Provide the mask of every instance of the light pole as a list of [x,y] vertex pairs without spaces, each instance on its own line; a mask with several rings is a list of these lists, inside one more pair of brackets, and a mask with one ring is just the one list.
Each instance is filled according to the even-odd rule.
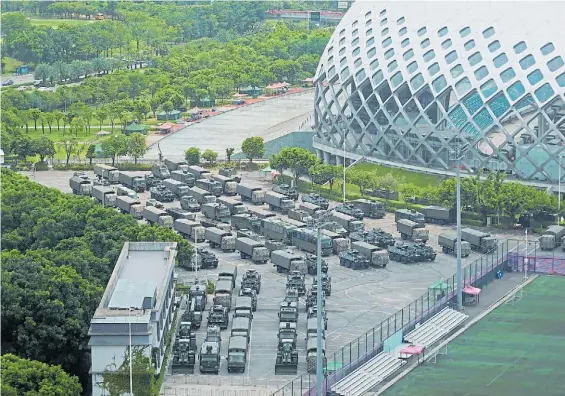
[[129,382],[130,396],[133,396],[133,392],[132,367],[132,348],[131,327],[131,311],[135,308],[130,307],[128,311],[128,315],[129,335]]
[[198,241],[196,231],[196,227],[194,227],[194,238],[195,256],[195,260],[194,265],[196,282],[198,282],[198,247],[197,243]]
[[460,162],[466,148],[466,146],[458,145],[451,153],[451,159],[455,160],[456,168],[456,203],[457,241],[457,263],[456,267],[457,289],[457,299],[458,309],[462,311],[462,282],[463,284],[462,275],[462,267],[461,244],[461,195]]
[[557,225],[561,224],[560,223],[560,213],[561,193],[561,166],[563,155],[559,155],[558,166],[558,208],[557,221]]
[[343,203],[347,202],[346,201],[346,159],[345,155],[346,151],[345,148],[346,130],[342,128],[343,134],[343,148],[342,146],[343,154],[343,186],[342,190],[343,196]]

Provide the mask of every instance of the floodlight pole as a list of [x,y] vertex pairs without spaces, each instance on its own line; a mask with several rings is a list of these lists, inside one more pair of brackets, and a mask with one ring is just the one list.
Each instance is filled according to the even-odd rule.
[[129,336],[129,382],[130,396],[133,396],[133,392],[132,367],[132,348],[131,327],[131,312],[133,308],[131,306],[128,310],[128,314]]
[[558,206],[557,221],[557,225],[561,224],[560,223],[560,214],[561,194],[561,163],[562,157],[560,154],[558,164]]
[[197,244],[198,240],[197,241],[196,227],[194,227],[194,240],[195,258],[194,266],[196,282],[198,281],[198,248]]
[[456,213],[457,231],[456,235],[457,239],[457,257],[456,272],[457,294],[457,300],[458,310],[462,310],[463,305],[462,302],[462,287],[463,289],[462,268],[461,243],[461,189],[460,162],[463,148],[460,145],[454,148],[452,153],[456,166]]
[[346,201],[346,158],[345,156],[346,152],[345,145],[346,133],[345,129],[341,129],[343,130],[343,148],[342,146],[343,154],[343,184],[342,188],[343,196],[343,203],[347,202]]
[[316,267],[317,285],[317,299],[316,303],[317,309],[317,329],[316,333],[317,341],[316,366],[316,396],[323,396],[323,363],[322,320],[322,264],[321,260],[322,256],[321,247],[321,225],[319,225],[317,229],[317,263]]

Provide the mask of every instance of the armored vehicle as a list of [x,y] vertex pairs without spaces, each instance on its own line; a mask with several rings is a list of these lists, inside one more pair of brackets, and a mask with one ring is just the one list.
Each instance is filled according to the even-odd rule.
[[219,170],[219,174],[223,176],[229,177],[231,178],[238,183],[241,182],[241,176],[237,174],[237,172],[235,169],[231,168],[220,168]]
[[483,253],[488,253],[496,250],[498,242],[496,238],[492,237],[487,233],[469,228],[465,228],[461,230],[461,239],[466,241],[470,243],[473,250],[477,250]]
[[181,318],[181,322],[190,322],[193,328],[196,329],[200,328],[202,321],[202,312],[197,309],[197,304],[195,300],[191,300],[190,304],[183,314]]
[[246,229],[251,230],[257,233],[260,232],[260,225],[261,219],[251,214],[247,213],[233,215],[231,219],[232,228],[233,226],[237,230]]
[[412,249],[407,245],[399,243],[399,244],[392,246],[388,247],[389,255],[389,260],[400,262],[405,264],[417,262],[421,261],[420,253],[416,250]]
[[272,191],[286,196],[290,199],[297,201],[299,197],[299,195],[296,189],[287,184],[277,184],[273,186]]
[[301,209],[290,209],[288,213],[288,217],[293,220],[303,222],[307,222],[310,218],[311,220],[311,215],[307,212]]
[[145,206],[149,206],[148,207],[152,206],[158,209],[164,209],[164,205],[160,201],[151,198],[146,201]]
[[281,375],[286,375],[297,374],[298,362],[298,352],[296,348],[290,340],[286,340],[282,342],[279,342],[277,352],[275,367],[275,374]]
[[369,231],[368,239],[365,241],[382,248],[386,248],[395,244],[395,240],[393,236],[389,233],[380,228],[374,228]]
[[417,224],[416,228],[423,228],[425,225],[425,218],[423,214],[418,212],[414,210],[406,209],[397,209],[395,212],[395,222],[397,222],[401,219],[409,220]]
[[294,302],[298,304],[299,299],[298,292],[296,289],[286,289],[286,293],[285,297],[284,302]]
[[307,368],[308,373],[315,374],[316,372],[316,367],[317,353],[323,353],[323,367],[327,367],[327,360],[325,356],[325,342],[323,339],[322,343],[323,351],[317,351],[317,342],[316,338],[310,338],[307,342],[306,358]]
[[176,338],[173,345],[172,374],[190,374],[194,373],[194,368],[196,361],[196,349],[195,340],[185,339]]
[[246,185],[239,183],[236,188],[236,192],[241,196],[242,201],[249,201],[254,204],[259,205],[264,203],[264,199],[265,191],[259,186]]
[[93,183],[90,179],[78,176],[72,176],[69,180],[69,184],[72,190],[73,194],[78,195],[90,196],[93,188]]
[[195,184],[196,179],[195,179],[194,175],[186,171],[176,170],[170,172],[170,178],[181,183],[190,187],[193,187]]
[[425,217],[425,222],[430,223],[445,224],[449,224],[454,222],[455,215],[455,211],[449,208],[437,206],[427,206],[421,209]]
[[[453,254],[457,255],[457,238],[455,235],[441,234],[438,237],[438,245],[442,247],[442,251],[447,254]],[[468,257],[471,252],[471,247],[469,242],[461,240],[461,257]]]
[[[317,318],[317,309],[316,305],[315,305],[308,308],[308,312],[307,317],[308,319],[313,318]],[[322,317],[324,325],[324,330],[327,330],[327,326],[328,322],[327,314],[324,308],[322,308]]]
[[207,203],[209,204],[204,204],[200,207],[204,216],[210,219],[215,220],[226,223],[230,223],[230,212],[227,206],[223,205],[219,203]]
[[351,243],[351,248],[357,250],[366,257],[370,261],[372,266],[377,266],[383,268],[387,265],[389,261],[388,254],[385,250],[381,250],[381,248],[377,246],[369,244],[370,243],[360,241],[356,241]]
[[428,260],[430,261],[434,261],[437,255],[437,254],[433,248],[422,243],[416,243],[409,247],[419,253],[420,261],[424,261]]
[[228,354],[227,358],[228,364],[228,372],[238,371],[244,373],[246,367],[248,343],[245,337],[237,336],[233,336],[229,338]]
[[299,315],[298,310],[298,302],[284,301],[280,303],[278,318],[279,316],[279,322],[286,322],[297,323]]
[[240,289],[239,296],[242,297],[247,297],[251,298],[252,306],[252,310],[256,312],[257,306],[257,294],[255,290],[251,288],[247,287],[244,287]]
[[221,344],[222,340],[221,335],[221,330],[219,326],[217,325],[208,325],[206,332],[205,342],[217,342]]
[[[316,275],[317,273],[317,255],[308,253],[306,256],[305,260],[307,265],[309,275]],[[325,259],[321,258],[322,269],[322,273],[327,273],[328,271],[328,265]]]
[[271,261],[276,268],[278,273],[293,271],[298,271],[302,273],[306,273],[307,269],[306,264],[302,256],[292,251],[282,250],[278,250],[271,252],[270,257]]
[[355,218],[358,220],[363,220],[364,216],[364,212],[363,211],[352,204],[342,204],[335,207],[336,211],[350,216]]
[[170,177],[170,172],[166,165],[164,164],[152,164],[151,171],[155,178],[162,180],[166,179]]
[[279,328],[277,336],[280,342],[291,342],[294,348],[296,347],[297,337],[297,323],[293,322],[279,322]]
[[[306,298],[306,310],[307,312],[310,307],[318,305],[317,304],[317,292],[318,294],[317,285],[313,284],[309,290],[307,295]],[[322,291],[322,303],[324,307],[325,305],[325,294],[323,290]]]
[[173,202],[175,198],[175,196],[170,189],[167,188],[163,185],[161,184],[150,188],[150,194],[151,198],[155,199],[161,202]]
[[157,178],[152,174],[151,173],[149,174],[145,174],[144,176],[147,190],[148,189],[149,189],[160,184],[161,180]]
[[230,196],[232,196],[236,195],[237,183],[233,178],[225,176],[218,174],[213,174],[212,176],[212,180],[213,180],[221,185],[223,190],[223,194]]
[[229,324],[229,320],[228,311],[227,307],[220,305],[215,305],[210,308],[208,319],[208,325],[213,325],[211,324],[217,325],[222,329],[227,329]]
[[287,245],[283,242],[272,240],[265,240],[265,246],[269,251],[271,253],[276,250],[283,250],[287,248]]
[[264,202],[268,204],[271,211],[279,211],[284,214],[288,213],[289,210],[294,208],[294,201],[286,196],[282,194],[277,193],[273,191],[266,191],[264,197]]
[[212,372],[218,375],[220,367],[220,344],[216,342],[203,342],[200,349],[199,358],[199,367],[200,373],[208,373]]
[[249,344],[250,340],[251,324],[251,319],[248,317],[244,317],[240,316],[238,317],[234,317],[232,321],[230,336],[244,336]]
[[203,269],[210,268],[217,268],[219,263],[217,256],[212,252],[205,248],[201,248],[199,247],[196,254],[198,263]]
[[248,287],[254,289],[257,293],[258,294],[260,293],[261,285],[261,275],[255,270],[254,269],[250,269],[245,272],[243,276],[241,284],[241,288],[244,288]]
[[336,222],[326,222],[322,227],[322,229],[332,232],[340,236],[341,237],[347,237],[348,233],[348,232],[340,223]]
[[317,205],[323,209],[323,210],[327,210],[329,206],[329,200],[317,194],[303,194],[302,197],[302,202],[311,203]]
[[408,239],[414,241],[420,241],[425,243],[429,238],[429,231],[423,228],[417,223],[413,221],[405,219],[399,219],[396,223],[397,230],[401,235],[401,239]]
[[[256,309],[253,309],[254,305],[251,297],[245,296],[239,296],[236,301],[234,311],[233,318],[240,317],[246,317],[253,320],[253,313]],[[256,308],[256,301],[255,306]]]
[[231,215],[235,215],[245,213],[248,211],[247,207],[240,201],[236,198],[232,197],[218,197],[217,202],[227,206],[230,211]]
[[[326,274],[322,274],[322,280],[321,278],[322,284],[322,288],[326,296],[331,296],[331,276],[330,276]],[[316,275],[313,279],[313,285],[317,285],[317,278]]]
[[286,285],[287,289],[289,288],[293,288],[297,290],[298,290],[299,295],[305,295],[306,293],[306,288],[305,283],[304,276],[301,272],[297,271],[290,271],[290,272],[287,276],[287,281]]
[[339,253],[340,265],[353,269],[363,269],[371,267],[371,262],[361,253],[357,250],[351,249],[350,250]]
[[189,296],[190,306],[192,307],[194,302],[194,310],[202,312],[205,310],[207,302],[207,294],[206,285],[196,284],[191,286],[189,292]]
[[180,205],[182,209],[190,212],[198,212],[201,210],[201,206],[195,198],[189,195],[181,197],[180,201]]
[[382,203],[377,201],[373,201],[365,199],[359,199],[349,202],[356,207],[364,212],[365,216],[376,219],[380,219],[384,217],[386,213],[386,205]]

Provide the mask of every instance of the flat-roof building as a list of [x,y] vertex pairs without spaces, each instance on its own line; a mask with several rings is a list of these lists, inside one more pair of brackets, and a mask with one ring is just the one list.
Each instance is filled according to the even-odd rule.
[[101,301],[92,319],[89,331],[91,352],[91,368],[93,396],[101,396],[106,394],[103,385],[103,372],[120,368],[128,354],[131,325],[131,340],[132,350],[141,349],[154,365],[157,374],[160,370],[164,358],[166,337],[170,329],[173,316],[175,287],[174,274],[174,266],[177,246],[177,242],[125,242]]

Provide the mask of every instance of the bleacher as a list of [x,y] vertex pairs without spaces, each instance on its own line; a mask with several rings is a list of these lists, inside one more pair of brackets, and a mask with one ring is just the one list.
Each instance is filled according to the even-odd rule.
[[401,367],[402,361],[386,352],[381,352],[358,369],[335,384],[331,388],[332,395],[347,396],[359,396],[375,387]]
[[404,336],[404,340],[418,346],[421,346],[426,348],[431,346],[464,322],[469,316],[450,308],[446,308],[428,320],[423,324],[411,332]]

